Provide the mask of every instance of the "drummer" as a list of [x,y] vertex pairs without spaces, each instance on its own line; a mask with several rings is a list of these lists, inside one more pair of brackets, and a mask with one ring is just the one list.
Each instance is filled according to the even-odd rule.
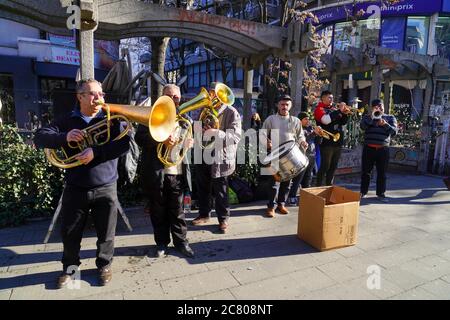
[[[264,122],[262,128],[261,142],[262,143],[267,143],[267,151],[270,152],[275,149],[281,144],[289,140],[293,140],[304,149],[308,147],[299,118],[290,115],[290,110],[292,106],[292,98],[288,95],[283,95],[278,98],[277,109],[277,113],[268,117]],[[285,206],[286,201],[290,190],[291,180],[280,182],[274,176],[272,187],[269,193],[269,197],[267,207],[266,216],[271,218],[275,216],[275,205],[277,205],[276,209],[279,214],[288,214],[288,210]]]

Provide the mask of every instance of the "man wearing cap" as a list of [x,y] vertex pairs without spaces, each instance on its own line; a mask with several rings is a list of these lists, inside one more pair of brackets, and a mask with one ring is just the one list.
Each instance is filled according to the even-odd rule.
[[346,107],[345,103],[341,103],[337,106],[333,106],[333,94],[329,91],[323,91],[319,102],[314,112],[314,116],[317,124],[327,131],[333,134],[339,133],[340,137],[337,141],[333,141],[333,139],[323,139],[320,145],[320,153],[321,163],[317,175],[316,186],[322,186],[325,177],[325,185],[332,185],[334,178],[334,174],[338,164],[341,153],[341,149],[343,144],[343,126],[348,122],[348,118],[347,114],[350,110]]
[[374,164],[377,170],[376,191],[379,200],[383,202],[388,202],[385,195],[386,187],[386,172],[388,167],[389,155],[389,147],[391,136],[396,135],[398,131],[396,118],[392,115],[384,114],[384,105],[380,99],[376,99],[371,102],[372,112],[368,115],[364,115],[361,121],[360,126],[364,133],[364,144],[362,156],[362,170],[360,191],[362,199],[367,194],[371,178],[371,174]]
[[292,180],[292,184],[290,190],[288,200],[289,205],[298,205],[297,194],[300,184],[302,188],[307,188],[311,187],[311,185],[313,174],[313,170],[315,166],[316,142],[318,145],[321,141],[321,129],[319,126],[313,127],[311,124],[308,114],[305,112],[301,112],[298,117],[300,119],[308,147],[305,152],[308,158],[309,162],[307,168],[298,175]]
[[[204,162],[195,166],[195,179],[197,186],[199,209],[199,216],[192,221],[193,225],[197,226],[205,224],[209,222],[211,211],[211,197],[214,196],[215,200],[215,209],[219,224],[219,233],[226,233],[229,226],[230,209],[228,198],[228,176],[234,172],[236,167],[236,158],[237,146],[241,137],[241,119],[239,113],[233,106],[220,104],[216,108],[219,125],[218,129],[203,125],[203,129],[206,134],[215,138],[214,147],[213,152],[218,151],[214,158],[214,162],[210,164]],[[215,88],[217,83],[214,82],[210,84],[209,93],[213,99],[215,96]],[[219,147],[220,142],[223,146]],[[210,152],[208,149],[203,151]],[[204,160],[206,159],[204,152]]]
[[[289,113],[292,106],[292,98],[288,95],[283,95],[279,97],[277,106],[278,112],[275,114],[268,117],[264,122],[262,127],[263,131],[262,130],[261,142],[267,141],[267,147],[268,151],[274,150],[281,144],[287,141],[292,140],[296,141],[305,150],[308,146],[305,138],[300,120],[296,117],[291,116]],[[267,206],[266,217],[274,217],[275,213],[275,205],[277,205],[277,211],[281,214],[287,214],[288,212],[285,205],[290,188],[291,180],[279,182],[274,179]]]

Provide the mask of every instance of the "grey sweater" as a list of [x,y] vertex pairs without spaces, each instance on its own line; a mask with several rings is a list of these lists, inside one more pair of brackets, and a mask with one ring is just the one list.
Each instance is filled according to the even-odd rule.
[[387,122],[384,126],[376,126],[376,121],[372,120],[371,115],[365,115],[362,119],[360,125],[361,129],[365,132],[364,139],[364,145],[372,144],[375,145],[389,146],[391,137],[397,134],[398,130],[396,118],[392,115],[383,114],[382,118]]

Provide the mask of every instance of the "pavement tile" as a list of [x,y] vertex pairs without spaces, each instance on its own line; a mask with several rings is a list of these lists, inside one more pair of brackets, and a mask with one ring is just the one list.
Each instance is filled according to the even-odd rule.
[[218,269],[177,278],[160,281],[164,292],[174,299],[181,299],[201,295],[233,287],[239,286],[238,281],[232,276],[228,270],[224,269]]

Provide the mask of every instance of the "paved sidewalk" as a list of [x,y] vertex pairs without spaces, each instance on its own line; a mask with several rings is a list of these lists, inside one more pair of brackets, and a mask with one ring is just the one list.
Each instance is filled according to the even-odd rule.
[[[150,220],[141,207],[127,210],[134,232],[128,233],[123,221],[119,218],[115,258],[113,265],[113,281],[106,287],[98,287],[95,270],[95,232],[89,227],[82,242],[81,288],[56,290],[55,280],[61,269],[60,261],[62,248],[57,230],[46,246],[42,243],[50,221],[35,222],[25,226],[0,230],[0,299],[220,299],[450,299],[450,194],[439,177],[400,174],[390,174],[388,184],[390,203],[386,204],[376,201],[372,185],[367,199],[361,202],[358,242],[356,246],[324,252],[317,251],[296,237],[298,216],[296,208],[291,208],[288,216],[276,215],[274,219],[264,218],[264,201],[234,207],[231,216],[230,232],[224,235],[216,233],[217,222],[214,217],[206,227],[189,227],[188,237],[196,254],[196,259],[186,259],[172,249],[166,258],[153,258],[155,248]],[[368,266],[379,266],[381,273],[381,289],[368,290]],[[341,185],[358,191],[358,183],[344,182]],[[197,215],[193,213],[187,219],[192,219]]]

